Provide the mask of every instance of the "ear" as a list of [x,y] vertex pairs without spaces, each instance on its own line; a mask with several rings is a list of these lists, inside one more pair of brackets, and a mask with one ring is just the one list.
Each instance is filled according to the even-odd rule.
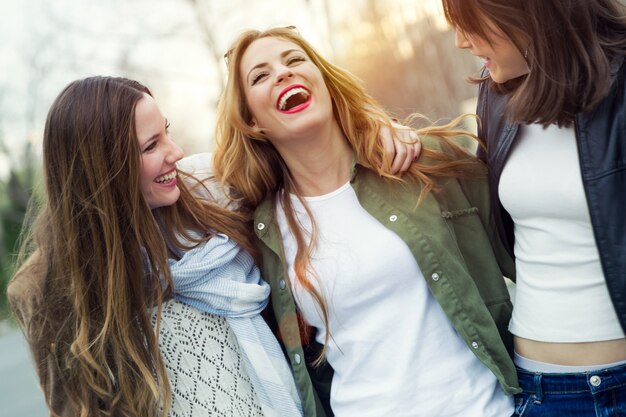
[[253,130],[262,134],[264,133],[257,123],[256,117],[255,119],[253,116],[250,122],[250,126]]

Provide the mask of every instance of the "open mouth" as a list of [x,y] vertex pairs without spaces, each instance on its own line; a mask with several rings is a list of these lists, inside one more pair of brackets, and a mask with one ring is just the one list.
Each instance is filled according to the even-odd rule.
[[282,92],[277,101],[277,109],[282,112],[286,112],[289,113],[300,110],[306,104],[310,101],[311,93],[301,85],[295,85],[290,87],[286,90]]
[[155,179],[155,182],[163,184],[168,183],[175,179],[177,174],[176,170],[172,170],[172,171]]

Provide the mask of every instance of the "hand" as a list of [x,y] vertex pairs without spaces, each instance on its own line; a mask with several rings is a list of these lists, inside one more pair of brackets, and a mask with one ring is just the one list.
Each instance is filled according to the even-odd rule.
[[391,174],[396,174],[406,172],[414,161],[417,160],[421,152],[421,143],[415,131],[398,123],[392,122],[392,130],[386,127],[382,127],[379,132],[379,138],[387,155],[392,162],[391,169]]

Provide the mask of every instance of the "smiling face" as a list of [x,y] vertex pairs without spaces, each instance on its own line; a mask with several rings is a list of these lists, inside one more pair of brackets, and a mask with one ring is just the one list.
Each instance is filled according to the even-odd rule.
[[166,120],[162,115],[154,99],[149,94],[145,94],[138,102],[135,109],[135,125],[141,159],[140,186],[144,198],[151,209],[172,205],[177,201],[180,195],[180,191],[177,186],[176,173],[176,164],[184,155],[180,147],[172,141],[167,130],[168,124]]
[[295,43],[277,37],[263,37],[251,43],[242,56],[239,70],[246,102],[252,118],[251,125],[257,129],[262,129],[273,142],[279,142],[304,134],[320,123],[331,121],[333,116],[332,101],[323,79],[322,73],[300,46]]
[[492,23],[488,21],[486,33],[490,34],[488,40],[475,34],[468,34],[457,27],[455,42],[457,47],[463,49],[467,49],[474,55],[482,59],[484,63],[485,67],[489,69],[489,74],[493,81],[497,83],[503,83],[521,76],[527,74],[529,71],[528,63],[521,52],[509,38]]

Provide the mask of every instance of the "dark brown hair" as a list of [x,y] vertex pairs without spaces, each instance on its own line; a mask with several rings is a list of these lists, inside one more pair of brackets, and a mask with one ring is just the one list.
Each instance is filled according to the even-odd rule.
[[509,117],[516,122],[567,125],[572,123],[576,113],[590,111],[607,95],[612,82],[612,63],[626,54],[626,6],[618,0],[442,0],[446,16],[451,25],[471,36],[478,36],[488,41],[493,35],[483,22],[488,19],[513,42],[522,54],[526,54],[530,72],[521,77],[499,85],[486,77],[491,87],[509,95],[507,112]]
[[[9,287],[11,304],[29,342],[46,399],[52,415],[145,417],[168,413],[171,393],[156,334],[151,322],[152,308],[159,306],[171,293],[171,278],[168,266],[168,243],[182,249],[188,245],[179,241],[179,234],[194,244],[188,230],[205,232],[201,240],[207,240],[212,232],[224,232],[248,249],[252,247],[245,231],[245,225],[239,216],[208,202],[194,197],[183,181],[178,182],[181,193],[179,200],[172,206],[151,210],[141,194],[139,183],[141,160],[135,126],[135,108],[138,101],[150,91],[138,82],[122,78],[92,77],[73,82],[62,91],[50,109],[44,131],[43,152],[46,199],[31,230],[27,231],[21,257],[30,259],[18,270]],[[24,292],[24,282],[30,279],[38,283]],[[31,304],[31,314],[26,314],[22,306]],[[38,291],[44,296],[34,297]]]

